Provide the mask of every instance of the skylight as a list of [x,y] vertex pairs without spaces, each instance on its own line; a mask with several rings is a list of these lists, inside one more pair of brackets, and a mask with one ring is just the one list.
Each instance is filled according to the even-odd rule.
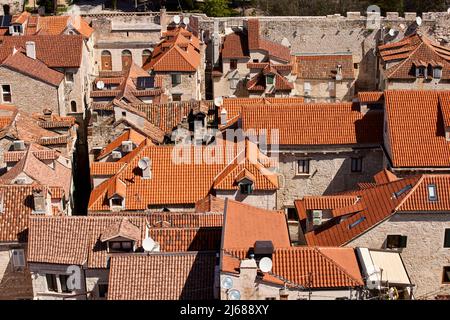
[[427,186],[428,194],[428,200],[431,201],[437,201],[437,194],[436,185],[434,184],[430,184]]
[[394,193],[394,197],[397,198],[398,198],[403,194],[408,191],[413,187],[411,186],[413,185],[409,184],[398,191]]
[[360,218],[348,226],[349,229],[351,229],[355,227],[362,222],[366,220],[366,217],[364,216]]

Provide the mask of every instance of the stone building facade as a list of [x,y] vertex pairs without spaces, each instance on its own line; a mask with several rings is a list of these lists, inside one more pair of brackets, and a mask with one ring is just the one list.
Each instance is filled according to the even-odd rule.
[[0,0],[0,15],[12,15],[20,13],[23,10],[25,1],[23,0]]
[[387,235],[401,235],[407,237],[406,248],[392,249],[401,252],[401,256],[412,282],[415,286],[413,292],[416,299],[432,299],[437,295],[450,295],[450,284],[443,282],[444,272],[444,267],[450,267],[450,248],[444,246],[444,242],[446,230],[450,230],[450,214],[442,212],[417,212],[405,213],[399,212],[389,218],[356,238],[348,242],[345,246],[352,247],[363,246],[376,249],[386,249]]

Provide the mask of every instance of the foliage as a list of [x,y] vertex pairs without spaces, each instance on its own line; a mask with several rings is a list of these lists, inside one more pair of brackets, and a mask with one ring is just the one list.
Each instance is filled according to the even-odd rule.
[[228,16],[232,15],[232,11],[229,7],[230,1],[228,0],[205,0],[205,2],[202,9],[205,14],[212,17],[221,17]]

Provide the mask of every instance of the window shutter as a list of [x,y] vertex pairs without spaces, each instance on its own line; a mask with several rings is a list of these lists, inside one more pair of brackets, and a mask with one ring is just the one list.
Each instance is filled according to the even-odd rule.
[[14,28],[15,27],[11,26],[9,28],[9,33],[12,34],[14,33]]
[[406,248],[407,244],[407,236],[401,236],[399,240],[399,248]]

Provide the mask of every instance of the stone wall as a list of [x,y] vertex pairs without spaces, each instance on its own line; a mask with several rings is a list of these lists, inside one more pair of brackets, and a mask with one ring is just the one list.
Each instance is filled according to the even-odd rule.
[[443,248],[445,228],[450,228],[450,214],[446,213],[398,213],[346,244],[350,247],[366,247],[374,249],[385,249],[387,235],[402,235],[407,236],[407,247],[400,250],[402,259],[412,282],[415,286],[413,290],[416,299],[424,295],[430,299],[434,299],[434,296],[438,294],[443,295],[450,294],[450,284],[442,284],[443,270],[443,266],[450,266],[450,248]]
[[[333,153],[331,148],[328,150],[314,150],[304,151],[308,154],[291,154],[290,152],[282,153],[279,158],[279,163],[281,176],[280,188],[277,193],[277,208],[292,207],[294,200],[299,199],[307,195],[325,195],[355,189],[358,182],[368,182],[372,181],[374,175],[383,168],[383,151],[379,148],[352,150],[351,148],[343,149],[335,149]],[[310,174],[305,175],[301,174],[297,174],[297,161],[303,159],[310,159]],[[351,157],[362,157],[362,172],[351,172]]]
[[29,270],[26,266],[24,269],[14,269],[13,262],[11,256],[11,249],[24,249],[26,255],[26,246],[22,244],[15,244],[8,245],[4,244],[0,244],[0,300],[27,299],[31,299],[33,296],[31,277]]
[[63,97],[64,89],[63,80],[58,88],[43,82],[13,71],[4,67],[0,67],[0,79],[2,79],[2,84],[7,84],[11,86],[12,104],[18,107],[19,110],[23,110],[31,114],[34,113],[42,113],[42,110],[46,108],[52,110],[54,114],[66,115],[65,111]]
[[[330,78],[330,80],[317,80],[297,79],[295,82],[295,86],[296,94],[300,96],[305,96],[305,101],[314,102],[321,102],[344,101],[351,101],[354,95],[354,81],[350,80],[336,81]],[[310,94],[307,98],[304,94],[304,87],[305,83],[309,83],[311,88]],[[329,86],[330,82],[335,86],[335,90],[330,93]],[[331,98],[334,97],[335,99]]]
[[4,15],[8,12],[5,12],[6,6],[9,6],[9,14],[12,15],[22,12],[24,5],[25,0],[0,0],[0,15]]
[[276,209],[276,191],[260,191],[256,190],[250,195],[244,195],[239,192],[239,190],[234,191],[222,190],[216,190],[216,196],[223,199],[227,198],[257,207],[269,210],[273,210]]
[[85,271],[86,279],[86,287],[87,291],[91,293],[90,298],[94,300],[105,300],[105,298],[103,298],[99,297],[99,290],[98,285],[101,284],[108,284],[109,278],[109,269],[88,269]]

